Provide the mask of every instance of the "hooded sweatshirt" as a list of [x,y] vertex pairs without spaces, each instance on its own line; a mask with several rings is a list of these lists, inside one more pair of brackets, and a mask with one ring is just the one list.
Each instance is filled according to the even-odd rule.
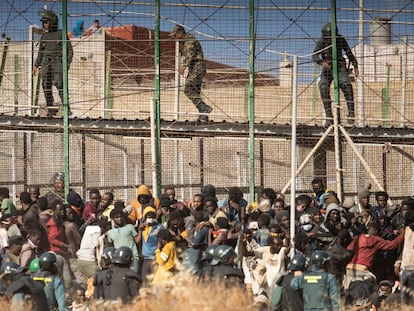
[[132,223],[136,223],[137,220],[141,220],[141,219],[143,215],[143,210],[146,206],[143,207],[141,203],[137,200],[140,195],[148,195],[152,197],[152,202],[153,207],[157,210],[158,210],[160,206],[160,202],[158,198],[153,198],[152,195],[151,191],[149,189],[146,185],[142,184],[137,189],[137,193],[136,197],[131,204],[132,209],[131,212],[128,217],[132,222]]
[[76,37],[81,37],[83,35],[84,31],[84,24],[83,20],[78,20],[76,23],[75,27],[72,30],[73,36]]

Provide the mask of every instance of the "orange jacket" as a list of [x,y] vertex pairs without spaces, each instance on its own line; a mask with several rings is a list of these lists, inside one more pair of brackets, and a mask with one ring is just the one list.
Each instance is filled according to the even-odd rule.
[[[131,206],[132,208],[131,212],[128,217],[135,224],[137,220],[141,220],[143,212],[142,204],[138,202],[138,196],[142,194],[153,196],[147,185],[141,184],[137,189],[137,194],[134,200],[132,201]],[[157,210],[158,210],[160,206],[160,202],[158,198],[153,198],[153,207]]]

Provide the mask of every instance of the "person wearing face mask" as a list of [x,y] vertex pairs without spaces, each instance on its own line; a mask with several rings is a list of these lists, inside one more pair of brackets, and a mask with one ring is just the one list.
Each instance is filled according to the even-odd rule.
[[389,300],[390,300],[396,296],[398,296],[398,293],[394,293],[392,292],[393,288],[393,284],[394,283],[389,280],[382,280],[381,282],[380,280],[378,287],[378,291],[373,295],[372,300],[373,303],[377,309],[378,310],[382,310],[387,307],[389,307]]
[[137,243],[141,243],[142,257],[143,258],[142,263],[140,266],[140,274],[144,284],[147,282],[152,282],[148,278],[149,275],[153,274],[155,265],[155,256],[158,243],[158,239],[157,241],[159,231],[163,228],[162,224],[159,224],[156,219],[156,210],[151,206],[147,206],[143,212],[143,222],[139,225],[138,230],[138,236]]
[[138,273],[139,261],[139,256],[137,247],[136,243],[139,243],[139,235],[135,229],[133,225],[126,222],[126,216],[121,208],[116,208],[111,211],[110,216],[114,223],[114,227],[107,232],[107,241],[117,249],[124,246],[128,247],[132,250],[133,254],[133,259],[131,265],[132,270]]
[[301,231],[307,234],[310,233],[314,226],[312,222],[312,215],[307,213],[303,214],[299,217],[300,232]]

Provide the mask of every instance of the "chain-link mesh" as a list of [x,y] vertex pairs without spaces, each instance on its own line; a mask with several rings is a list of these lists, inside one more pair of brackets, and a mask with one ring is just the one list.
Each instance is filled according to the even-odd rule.
[[[247,195],[252,182],[257,189],[268,187],[289,191],[286,186],[290,179],[292,104],[297,103],[298,134],[296,150],[297,166],[303,166],[298,174],[295,187],[298,192],[309,192],[311,180],[319,176],[326,180],[328,188],[336,191],[341,182],[344,194],[353,195],[371,183],[373,191],[383,188],[398,200],[412,194],[413,182],[412,119],[414,56],[412,44],[412,15],[414,8],[412,1],[384,2],[370,2],[361,7],[359,1],[336,1],[337,30],[347,41],[359,64],[359,76],[355,77],[355,68],[346,61],[355,99],[355,123],[347,124],[348,107],[342,90],[338,89],[339,99],[339,121],[352,141],[348,140],[343,132],[340,136],[341,153],[335,151],[334,130],[315,148],[324,133],[326,117],[319,90],[321,68],[312,58],[316,43],[320,39],[322,26],[332,21],[332,11],[325,1],[216,1],[160,1],[159,20],[156,20],[156,1],[67,1],[67,32],[74,51],[68,74],[68,101],[72,114],[69,119],[69,162],[71,187],[86,195],[90,187],[115,191],[116,197],[128,201],[134,198],[136,184],[152,184],[154,166],[150,134],[150,114],[156,92],[160,92],[161,142],[161,163],[162,185],[173,184],[182,199],[190,197],[206,184],[216,184],[219,194],[232,186],[240,186]],[[1,4],[3,37],[1,51],[0,113],[13,119],[11,126],[7,117],[0,120],[2,148],[0,155],[1,182],[14,193],[24,190],[28,185],[37,184],[46,191],[55,172],[65,170],[61,112],[49,118],[40,74],[31,72],[39,53],[41,29],[40,19],[45,6],[56,13],[62,30],[62,3],[53,1],[9,1]],[[213,108],[208,123],[198,123],[199,111],[184,92],[186,77],[177,73],[184,60],[178,51],[184,50],[169,33],[177,23],[202,44],[206,72],[201,89],[201,99]],[[249,106],[254,97],[254,123],[261,126],[256,131],[254,152],[250,153],[248,135]],[[159,61],[156,56],[155,27],[160,22]],[[54,103],[61,111],[61,101],[57,89],[53,87]],[[130,134],[129,127],[136,129],[142,125],[141,135]],[[97,19],[102,27],[97,31],[89,28]],[[253,67],[254,87],[248,77]],[[337,181],[337,171],[342,171],[343,181]],[[254,177],[252,181],[249,169],[254,163]],[[335,89],[332,83],[330,95],[334,101]],[[160,84],[154,83],[158,67]],[[83,32],[75,27],[83,22]],[[294,66],[294,57],[298,58],[298,67]],[[298,97],[292,98],[295,89]]]

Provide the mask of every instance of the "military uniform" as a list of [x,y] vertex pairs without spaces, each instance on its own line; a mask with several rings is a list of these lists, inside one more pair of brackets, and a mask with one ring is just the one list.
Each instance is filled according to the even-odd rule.
[[[338,81],[347,103],[348,111],[348,118],[355,119],[354,97],[352,85],[349,78],[345,60],[342,53],[343,50],[355,69],[357,69],[359,65],[346,40],[342,35],[338,34],[336,35],[338,74]],[[330,69],[323,69],[320,76],[319,87],[322,101],[324,106],[326,117],[331,118],[333,117],[332,113],[330,91],[330,86],[333,80],[332,64]],[[317,43],[314,50],[313,59],[314,62],[320,65],[324,62],[332,63],[332,40],[331,36],[325,36],[323,35]],[[327,23],[322,31],[323,33],[325,28],[330,27]]]
[[302,290],[293,289],[291,286],[291,282],[294,277],[293,272],[283,274],[276,282],[276,285],[274,289],[271,294],[269,310],[274,311],[294,311],[303,310],[303,297]]
[[61,279],[57,276],[56,276],[49,272],[45,271],[40,271],[35,274],[32,277],[33,280],[40,283],[44,286],[44,290],[47,300],[49,306],[51,310],[55,310],[64,311],[69,310],[66,303],[65,294],[65,290],[64,285]]
[[334,276],[321,269],[317,269],[309,272],[305,272],[303,275],[292,278],[291,287],[297,290],[302,289],[303,293],[304,311],[326,310],[327,311],[337,311],[340,309],[339,300],[339,294]]
[[[40,75],[42,79],[42,85],[47,106],[50,107],[54,105],[54,101],[52,89],[52,85],[55,85],[59,93],[59,95],[63,104],[63,76],[62,53],[62,30],[57,29],[42,33],[40,40],[38,55],[35,63],[35,67],[41,67],[40,71]],[[73,50],[69,39],[67,42],[67,61],[68,65],[71,63],[73,55]]]
[[196,40],[194,36],[189,34],[184,34],[182,50],[182,54],[184,58],[183,66],[187,67],[188,73],[186,80],[184,89],[184,93],[192,102],[196,106],[200,113],[207,113],[211,112],[212,108],[203,102],[200,95],[201,91],[201,86],[204,78],[206,74],[206,67],[204,62],[204,58],[202,48],[200,42]]

